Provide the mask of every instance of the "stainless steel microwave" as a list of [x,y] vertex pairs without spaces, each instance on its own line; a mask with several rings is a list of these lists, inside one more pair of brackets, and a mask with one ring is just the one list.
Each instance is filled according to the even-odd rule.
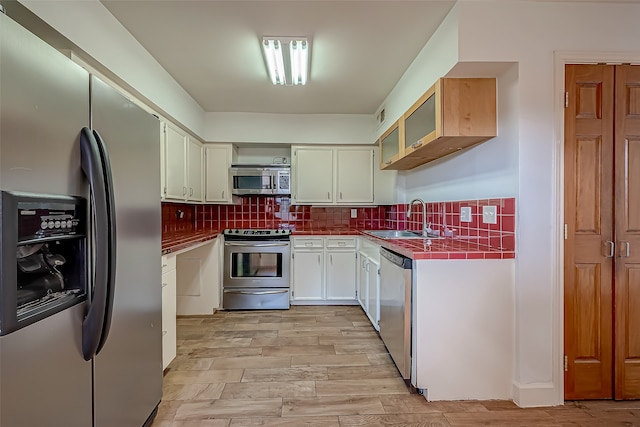
[[262,165],[236,164],[231,166],[232,192],[235,195],[289,195],[291,192],[290,169],[290,165]]

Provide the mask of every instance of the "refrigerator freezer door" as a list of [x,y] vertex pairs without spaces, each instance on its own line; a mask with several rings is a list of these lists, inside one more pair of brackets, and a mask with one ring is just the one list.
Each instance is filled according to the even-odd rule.
[[80,129],[89,123],[89,78],[87,72],[6,16],[0,14],[0,186],[1,190],[84,196],[88,193],[80,168],[79,143]]
[[[79,130],[89,122],[89,73],[4,15],[0,15],[0,189],[27,192],[61,194],[85,196],[87,187],[82,179],[79,150]],[[43,426],[55,424],[71,427],[91,426],[91,364],[83,360],[81,349],[81,326],[86,304],[80,304],[3,337],[0,341],[0,425],[5,426]]]
[[94,360],[94,402],[96,427],[140,427],[160,402],[162,391],[161,279],[160,257],[161,251],[161,208],[157,188],[160,177],[160,128],[156,119],[100,80],[91,76],[92,108],[92,128],[98,131],[105,143],[112,167],[117,231],[117,254],[113,312],[110,331],[104,346]]
[[91,426],[91,363],[83,361],[81,349],[81,323],[85,308],[84,304],[80,304],[0,338],[0,394],[1,398],[0,419],[0,426],[46,426],[57,425],[69,427],[84,427]]

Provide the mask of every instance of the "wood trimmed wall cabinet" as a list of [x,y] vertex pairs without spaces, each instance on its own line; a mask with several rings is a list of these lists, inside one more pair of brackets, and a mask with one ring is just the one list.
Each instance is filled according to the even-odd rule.
[[496,104],[496,78],[441,78],[418,99],[379,139],[381,158],[380,169],[408,170],[485,141],[497,135]]

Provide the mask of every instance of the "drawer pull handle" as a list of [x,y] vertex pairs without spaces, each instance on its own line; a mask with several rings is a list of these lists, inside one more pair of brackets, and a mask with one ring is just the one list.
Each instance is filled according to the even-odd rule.
[[424,144],[420,141],[418,141],[411,145],[411,148],[415,148],[414,149],[419,147],[423,145]]
[[160,268],[164,268],[168,266],[168,264],[162,264],[162,267]]
[[607,257],[611,258],[614,257],[615,251],[615,243],[612,241],[606,241],[605,243],[609,245],[609,254]]
[[626,241],[621,241],[625,246],[625,251],[623,255],[620,256],[623,258],[628,258],[630,255],[630,242]]
[[338,242],[338,245],[341,246],[346,246],[346,242]]
[[166,288],[164,287],[168,286],[168,283],[164,283],[163,281],[162,286],[162,288]]
[[313,246],[313,242],[305,242],[305,246],[309,246],[307,247]]

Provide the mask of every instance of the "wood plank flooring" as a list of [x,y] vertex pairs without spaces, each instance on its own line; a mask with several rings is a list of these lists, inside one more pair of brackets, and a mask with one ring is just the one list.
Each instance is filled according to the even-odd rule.
[[481,401],[427,402],[422,396],[411,394],[400,377],[383,344],[360,308],[356,306],[294,306],[290,310],[274,311],[219,311],[212,316],[178,318],[178,356],[171,364],[164,377],[163,401],[152,427],[311,426],[428,426],[432,427],[459,426],[529,426],[640,427],[640,401],[626,402],[599,401],[569,402],[563,407],[523,409],[508,401]]

